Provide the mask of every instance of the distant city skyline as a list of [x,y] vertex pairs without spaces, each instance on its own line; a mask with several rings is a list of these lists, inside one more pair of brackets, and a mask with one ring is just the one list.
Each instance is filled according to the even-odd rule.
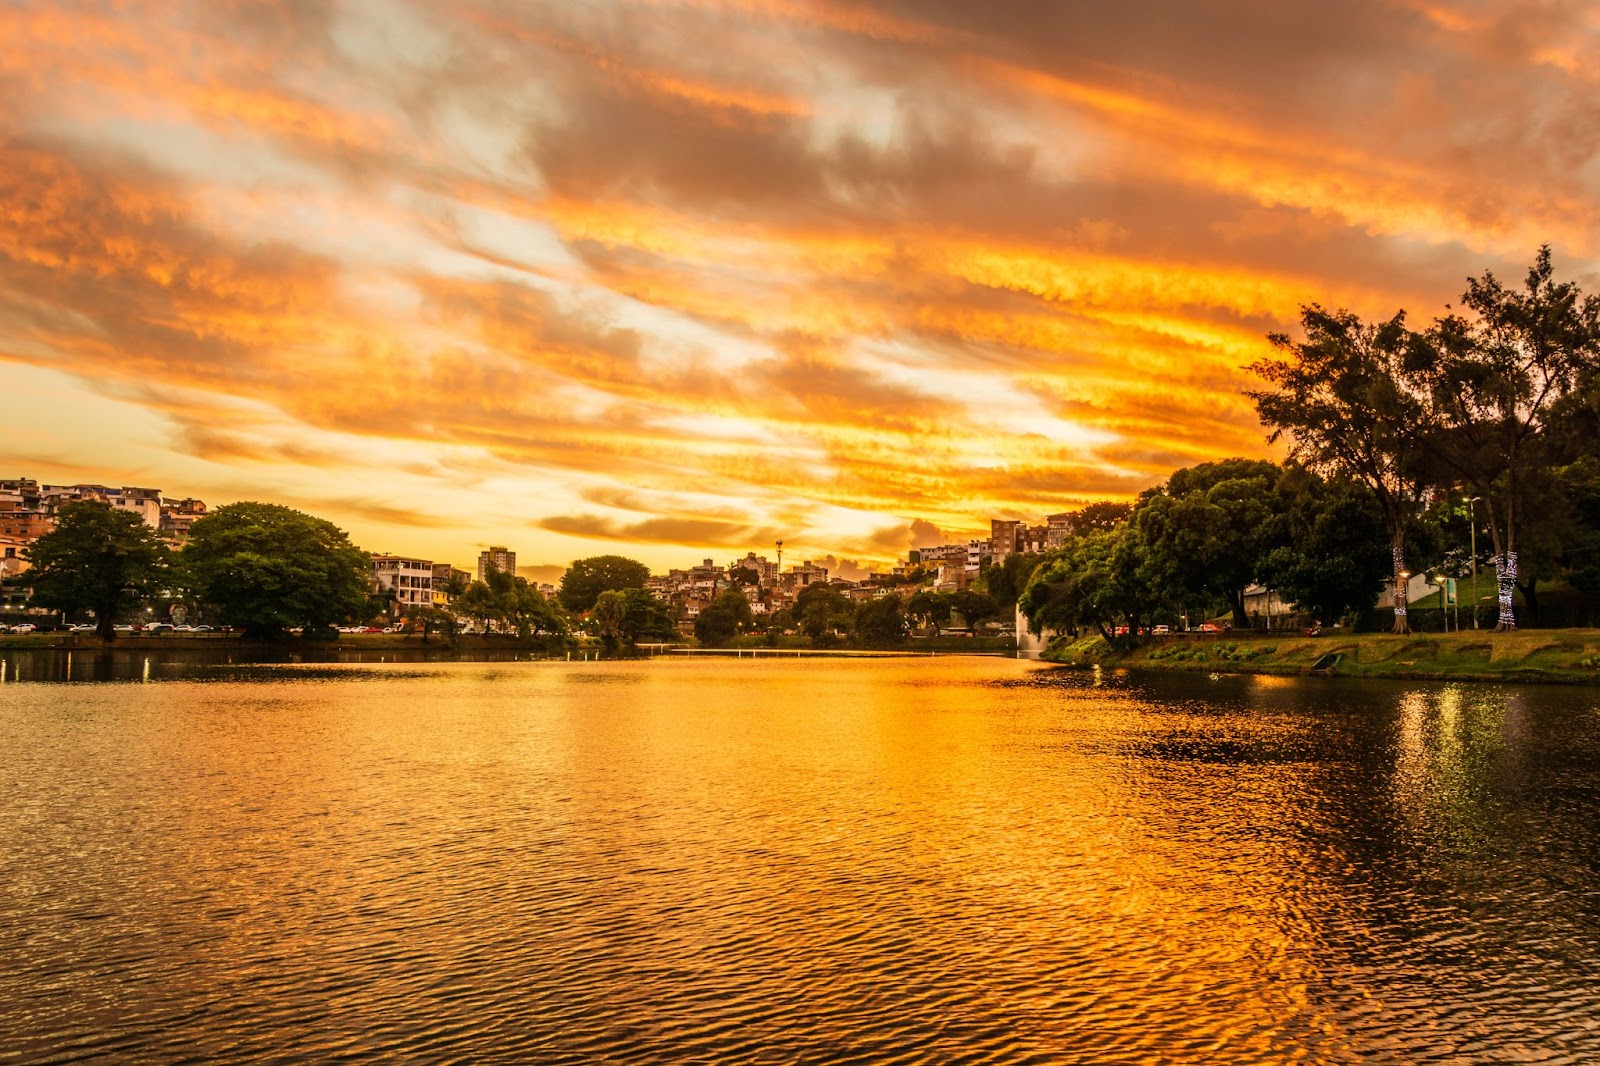
[[371,0],[360,4],[74,5],[28,0],[0,5],[7,59],[0,102],[0,472],[54,481],[152,485],[216,503],[259,498],[330,518],[366,547],[470,564],[487,545],[513,546],[525,571],[613,551],[661,568],[786,541],[786,556],[884,564],[913,544],[918,522],[973,535],[989,517],[1029,518],[1135,494],[1175,469],[1224,455],[1274,456],[1242,391],[1271,331],[1293,331],[1298,305],[1312,300],[1383,318],[1402,307],[1425,322],[1486,268],[1517,279],[1542,241],[1553,243],[1561,274],[1600,289],[1600,175],[1592,133],[1600,28],[1593,6],[1366,2],[1333,5],[952,3],[942,0],[633,2]]

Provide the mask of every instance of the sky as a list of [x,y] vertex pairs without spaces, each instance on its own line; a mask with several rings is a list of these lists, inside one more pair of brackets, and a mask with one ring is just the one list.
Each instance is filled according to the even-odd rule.
[[1182,466],[1229,455],[1273,455],[1243,391],[1272,331],[1291,331],[1305,302],[1427,321],[1485,269],[1515,280],[1548,241],[1561,275],[1600,285],[1600,9],[1591,3],[1219,2],[1048,3],[1041,0],[326,0],[0,2],[0,475],[158,487],[171,496],[279,502],[334,520],[364,548],[468,565],[485,544],[510,545],[526,569],[617,551],[662,568],[785,546],[785,557],[874,562],[986,527],[989,517],[1030,518],[1134,494]]

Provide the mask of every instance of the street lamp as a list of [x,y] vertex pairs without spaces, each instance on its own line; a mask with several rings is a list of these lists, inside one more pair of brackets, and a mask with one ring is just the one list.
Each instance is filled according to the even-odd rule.
[[1469,530],[1472,583],[1472,606],[1471,610],[1473,629],[1479,629],[1478,612],[1479,599],[1478,594],[1477,560],[1475,546],[1475,503],[1480,501],[1482,497],[1471,497],[1466,501],[1469,507]]

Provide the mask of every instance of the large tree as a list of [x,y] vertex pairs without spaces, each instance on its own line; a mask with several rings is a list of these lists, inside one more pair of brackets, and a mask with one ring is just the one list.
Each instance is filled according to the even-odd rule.
[[863,647],[882,649],[898,647],[905,643],[908,633],[905,615],[900,597],[891,593],[874,597],[859,604],[855,611],[852,629],[856,642]]
[[1124,525],[1074,539],[1045,566],[1038,567],[1018,603],[1035,635],[1050,631],[1074,633],[1093,627],[1105,638],[1114,639],[1119,623],[1126,626],[1130,639],[1143,628],[1158,599],[1147,579],[1143,543],[1137,532]]
[[528,579],[496,571],[487,574],[499,611],[500,620],[524,641],[543,636],[558,636],[567,633],[566,622],[554,604],[550,603]]
[[1203,596],[1228,602],[1236,625],[1249,625],[1244,608],[1244,590],[1261,576],[1263,562],[1281,534],[1279,518],[1284,502],[1275,489],[1283,471],[1274,464],[1262,460],[1228,459],[1179,470],[1162,486],[1145,494],[1129,520],[1129,530],[1142,541],[1144,578],[1164,598],[1181,604]]
[[157,536],[137,515],[95,500],[63,504],[54,530],[38,537],[28,549],[33,604],[70,613],[83,608],[94,612],[98,636],[107,643],[114,639],[114,627],[118,613],[154,591],[167,574],[168,552]]
[[701,644],[710,647],[718,647],[727,644],[738,634],[741,628],[749,625],[753,619],[749,602],[743,593],[736,588],[729,588],[710,604],[700,610],[694,621],[694,635]]
[[1434,412],[1428,424],[1439,428],[1430,435],[1437,457],[1483,501],[1495,557],[1500,612],[1497,630],[1515,629],[1512,595],[1518,576],[1519,528],[1530,504],[1528,479],[1550,464],[1555,445],[1546,433],[1551,416],[1600,364],[1600,297],[1584,295],[1573,282],[1555,282],[1549,246],[1542,247],[1520,290],[1505,287],[1490,271],[1470,280],[1462,301],[1467,314],[1452,314],[1437,321],[1411,370],[1428,389]]
[[247,637],[272,638],[299,626],[308,634],[328,632],[335,623],[364,614],[368,607],[370,559],[333,523],[290,508],[257,502],[241,502],[223,506],[195,522],[181,557],[183,581],[203,600],[216,606],[222,622],[243,627]]
[[1327,481],[1293,463],[1278,486],[1287,505],[1280,514],[1282,535],[1261,566],[1261,579],[1298,607],[1315,615],[1321,622],[1331,624],[1346,614],[1371,609],[1392,566],[1381,508],[1371,490],[1348,480]]
[[1298,341],[1279,333],[1268,338],[1281,354],[1251,367],[1270,387],[1249,393],[1274,442],[1287,435],[1292,457],[1319,474],[1344,477],[1368,488],[1379,502],[1389,543],[1395,632],[1409,632],[1407,609],[1406,542],[1436,483],[1428,462],[1426,403],[1409,384],[1408,360],[1425,347],[1422,338],[1407,327],[1403,311],[1383,323],[1366,323],[1348,310],[1330,311],[1314,305],[1302,308],[1301,325],[1306,339]]
[[927,589],[920,589],[911,596],[905,607],[905,612],[913,619],[933,628],[935,637],[939,636],[941,629],[949,624],[954,609],[950,595]]
[[642,589],[650,575],[649,568],[641,562],[617,555],[602,555],[575,560],[564,573],[559,586],[558,597],[563,606],[573,612],[586,612],[593,608],[600,594],[607,591],[623,591],[631,588]]
[[839,591],[826,584],[811,584],[797,595],[792,611],[805,635],[816,645],[827,646],[836,642],[838,632],[849,628],[853,621],[854,612],[852,602]]
[[677,631],[666,604],[644,589],[630,589],[625,591],[609,590],[600,594],[593,609],[592,615],[603,642],[609,647],[633,647],[641,637],[667,640],[677,636]]

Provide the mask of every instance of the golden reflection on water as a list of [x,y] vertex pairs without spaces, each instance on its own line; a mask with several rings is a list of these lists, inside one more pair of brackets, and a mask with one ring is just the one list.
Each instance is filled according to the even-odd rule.
[[[1595,721],[1590,694],[1252,678],[1074,676],[1004,659],[748,660],[289,667],[235,671],[192,682],[146,656],[120,685],[6,684],[0,719],[13,751],[0,782],[18,801],[0,811],[2,994],[31,996],[26,1014],[0,1014],[0,1045],[42,1058],[91,1020],[111,1050],[143,1057],[399,1056],[571,1060],[1041,1059],[1090,1062],[1413,1061],[1444,1049],[1457,1061],[1491,1061],[1508,1047],[1600,1052],[1594,1036],[1573,1021],[1600,1004],[1583,976],[1597,961],[1594,916],[1581,903],[1595,831],[1572,781],[1597,782]],[[1559,790],[1543,777],[1564,751]]]

